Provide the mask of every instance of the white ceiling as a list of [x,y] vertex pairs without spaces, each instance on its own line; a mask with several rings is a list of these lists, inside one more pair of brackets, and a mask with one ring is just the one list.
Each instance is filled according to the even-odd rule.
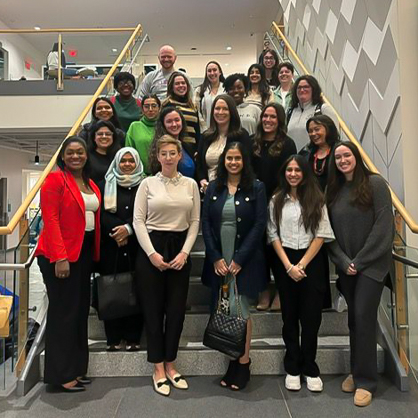
[[[257,53],[262,46],[262,39],[265,31],[269,30],[271,23],[279,13],[280,4],[276,0],[94,0],[0,0],[0,21],[12,29],[32,28],[37,25],[43,28],[125,27],[134,27],[139,23],[143,26],[143,34],[149,34],[150,42],[146,43],[141,53],[145,63],[157,63],[156,56],[161,45],[168,43],[175,47],[178,57],[176,66],[185,68],[192,77],[203,77],[206,63],[212,59],[219,61],[226,75],[235,72],[246,72],[248,68],[257,58]],[[95,64],[113,63],[117,54],[111,52],[112,48],[122,49],[128,39],[129,33],[115,34],[64,34],[65,50],[78,49],[78,55],[74,61],[78,64]],[[34,140],[38,139],[41,150],[47,154],[51,154],[63,137],[63,133],[59,132],[42,135],[38,138],[28,132],[10,133],[0,132],[0,139],[4,146],[12,147],[34,153]],[[22,35],[45,57],[57,39],[56,35],[50,34]],[[231,51],[226,51],[226,46],[233,46]],[[67,53],[67,62],[73,60]],[[195,52],[190,49],[197,48]]]
[[[280,5],[276,0],[119,0],[73,0],[69,1],[57,0],[1,0],[0,5],[0,20],[10,28],[32,28],[37,25],[43,28],[76,27],[133,27],[140,23],[143,27],[144,32],[149,34],[151,42],[146,44],[143,50],[147,62],[156,62],[156,54],[161,44],[170,43],[175,47],[178,55],[177,67],[191,68],[191,76],[203,76],[204,68],[207,61],[214,57],[219,60],[225,72],[246,71],[249,65],[256,60],[257,50],[262,44],[262,37],[278,14]],[[121,48],[125,43],[128,35],[69,35],[65,34],[66,49],[78,49],[77,63],[95,63],[112,62],[115,54],[111,52],[112,48]],[[25,35],[26,39],[46,56],[56,38],[49,35]],[[228,45],[232,46],[232,52],[225,51]],[[190,49],[197,48],[196,52]]]

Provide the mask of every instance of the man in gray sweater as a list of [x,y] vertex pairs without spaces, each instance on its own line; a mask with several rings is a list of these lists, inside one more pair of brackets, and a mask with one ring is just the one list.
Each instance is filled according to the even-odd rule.
[[142,99],[144,95],[151,95],[156,94],[162,102],[167,96],[167,87],[168,81],[171,75],[175,70],[174,67],[177,57],[176,53],[173,47],[169,45],[163,45],[159,51],[158,58],[161,65],[161,68],[150,72],[146,75],[141,84],[138,91],[138,98]]

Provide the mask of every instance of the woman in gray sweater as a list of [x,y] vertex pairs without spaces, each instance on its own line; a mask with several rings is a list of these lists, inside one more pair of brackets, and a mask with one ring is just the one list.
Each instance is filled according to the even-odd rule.
[[342,391],[351,393],[355,391],[354,402],[356,406],[366,406],[370,404],[377,385],[377,365],[376,340],[377,312],[383,288],[390,269],[394,227],[391,196],[386,181],[379,175],[372,173],[365,165],[356,146],[349,142],[344,142],[335,147],[330,163],[327,191],[327,202],[331,223],[337,240],[328,246],[330,258],[336,264],[341,290],[348,304],[348,323],[350,331],[351,373],[342,384]]

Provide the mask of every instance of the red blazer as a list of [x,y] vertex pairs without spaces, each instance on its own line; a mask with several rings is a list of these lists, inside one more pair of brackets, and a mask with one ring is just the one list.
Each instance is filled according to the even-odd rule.
[[[40,195],[40,199],[42,214],[42,218],[44,225],[39,238],[37,249],[35,255],[42,255],[50,260],[51,263],[61,259],[66,259],[70,262],[74,262],[78,260],[82,247],[85,231],[85,204],[77,184],[72,174],[68,171],[58,170],[48,175],[41,189]],[[95,213],[95,223],[94,260],[98,261],[100,256],[100,203],[99,209]],[[90,180],[90,187],[101,202],[101,197],[99,189],[94,182]]]

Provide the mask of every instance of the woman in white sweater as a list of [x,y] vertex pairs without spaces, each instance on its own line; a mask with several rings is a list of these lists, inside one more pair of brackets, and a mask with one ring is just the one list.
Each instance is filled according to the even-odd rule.
[[187,390],[188,385],[185,379],[177,371],[175,365],[185,314],[191,265],[189,261],[189,255],[198,234],[200,209],[200,199],[197,183],[192,179],[181,175],[177,170],[177,166],[182,156],[181,142],[166,134],[157,141],[158,158],[162,168],[155,176],[146,178],[141,184],[137,192],[134,209],[134,228],[141,248],[136,261],[137,288],[143,307],[147,340],[148,361],[154,364],[153,385],[158,393],[166,396],[170,394],[169,380],[174,387]]

